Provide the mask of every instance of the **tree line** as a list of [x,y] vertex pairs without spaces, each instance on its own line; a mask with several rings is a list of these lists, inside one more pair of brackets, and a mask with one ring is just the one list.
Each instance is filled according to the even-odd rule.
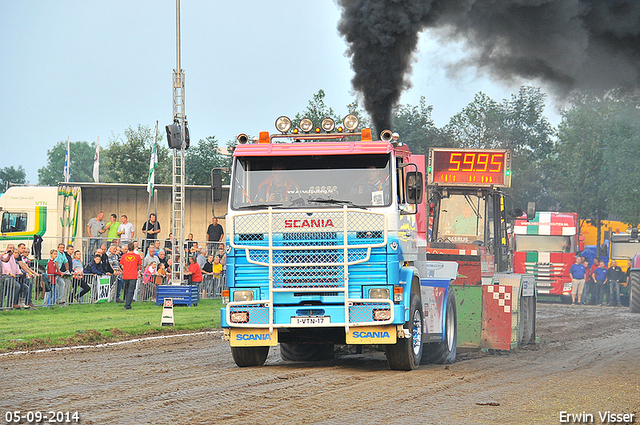
[[[544,113],[546,96],[538,87],[523,86],[509,98],[498,102],[480,91],[473,100],[441,127],[436,126],[432,117],[433,107],[422,97],[418,105],[398,105],[393,114],[393,129],[414,153],[427,154],[430,147],[511,149],[512,155],[512,187],[508,190],[517,203],[525,209],[528,202],[534,201],[539,211],[554,211],[577,212],[581,218],[598,227],[604,219],[614,219],[636,227],[640,221],[640,95],[617,90],[604,93],[575,93],[567,100],[567,105],[561,112],[561,121],[557,127],[552,126]],[[321,89],[311,100],[306,111],[296,116],[296,120],[304,116],[341,118],[323,103],[324,93]],[[347,106],[348,112],[366,118],[356,101]]]
[[[415,153],[426,154],[431,147],[488,148],[510,149],[512,153],[512,187],[509,194],[524,208],[530,200],[536,202],[538,210],[575,212],[595,225],[605,219],[611,218],[636,226],[640,223],[640,154],[640,97],[618,90],[603,94],[575,93],[569,99],[557,127],[552,126],[544,113],[546,95],[537,87],[523,86],[509,98],[497,101],[479,91],[473,100],[441,127],[436,126],[432,117],[433,108],[423,96],[417,105],[398,105],[393,114],[393,128]],[[124,130],[124,138],[114,135],[100,153],[100,182],[127,183],[147,183],[153,131],[149,126],[139,125]],[[214,135],[196,142],[185,152],[186,184],[209,185],[211,168],[230,166],[230,156],[225,154]],[[84,182],[93,181],[92,174],[95,143],[80,141],[71,143],[71,181]],[[63,180],[62,173],[67,141],[60,141],[47,153],[47,164],[38,171],[38,185],[54,185]],[[327,116],[339,122],[343,118],[324,102],[325,93],[320,89],[310,100],[305,110],[293,115],[294,126],[305,116],[317,123]],[[172,159],[170,150],[162,144],[163,134],[158,134],[158,163],[155,176],[156,184],[172,184]],[[0,169],[0,188],[8,182],[25,184],[24,169],[20,166]],[[367,116],[356,100],[346,106],[346,113],[356,114],[364,127],[370,125]],[[228,141],[223,149],[233,150],[236,141]],[[225,184],[230,180],[225,174]]]
[[[147,183],[154,131],[151,127],[139,124],[136,129],[130,126],[124,131],[124,138],[120,136],[112,136],[104,148],[100,148],[99,179],[100,183]],[[212,136],[201,140],[185,152],[185,184],[209,185],[211,169],[218,167],[228,167],[230,159],[220,151],[217,139]],[[70,182],[93,182],[93,167],[96,142],[77,141],[70,143]],[[54,185],[63,180],[63,168],[66,151],[66,141],[59,141],[47,153],[47,164],[38,170],[38,185]],[[172,154],[169,148],[162,143],[164,136],[159,130],[157,137],[158,148],[157,153],[158,162],[155,172],[154,184],[172,184]]]

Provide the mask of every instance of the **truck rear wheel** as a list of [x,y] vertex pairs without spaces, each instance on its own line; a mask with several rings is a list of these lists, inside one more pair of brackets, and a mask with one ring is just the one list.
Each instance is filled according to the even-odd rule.
[[269,350],[269,345],[264,347],[231,347],[232,356],[237,366],[242,367],[261,366],[265,363]]
[[445,315],[444,337],[443,341],[436,343],[425,344],[423,356],[421,364],[435,363],[440,364],[449,364],[455,362],[457,351],[457,317],[455,297],[452,291],[449,291]]
[[281,358],[286,361],[304,361],[308,362],[313,361],[320,361],[332,359],[334,356],[334,344],[310,344],[288,343],[280,343],[280,350]]
[[629,279],[629,306],[631,312],[640,313],[640,271],[631,271]]
[[399,338],[396,344],[386,346],[386,355],[388,364],[392,370],[404,370],[408,371],[417,368],[421,361],[423,350],[422,336],[423,326],[423,314],[421,308],[420,298],[414,294],[411,299],[409,321],[405,323],[404,328],[409,330],[412,338]]

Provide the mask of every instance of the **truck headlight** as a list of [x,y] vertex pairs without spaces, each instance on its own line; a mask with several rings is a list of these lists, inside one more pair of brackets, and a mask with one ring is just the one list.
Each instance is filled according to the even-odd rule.
[[321,125],[322,129],[326,132],[332,132],[335,127],[335,121],[332,120],[334,119],[328,118],[324,118],[321,123]]
[[291,121],[288,117],[284,116],[280,116],[276,121],[276,126],[277,130],[284,134],[288,132],[290,130],[291,126]]
[[370,288],[369,291],[369,298],[374,299],[389,299],[389,289],[387,288]]
[[354,115],[350,114],[344,117],[343,124],[346,130],[352,132],[356,130],[359,124],[359,122],[358,118]]
[[234,291],[234,293],[233,297],[235,302],[252,301],[254,300],[254,292],[251,290],[236,290],[238,291]]
[[310,119],[306,118],[305,118],[301,120],[299,124],[300,130],[304,132],[305,133],[307,133],[311,131],[313,127],[313,123]]

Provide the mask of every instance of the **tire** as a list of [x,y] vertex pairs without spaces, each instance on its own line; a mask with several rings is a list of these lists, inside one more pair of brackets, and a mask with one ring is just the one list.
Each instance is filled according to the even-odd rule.
[[563,304],[572,304],[572,297],[569,295],[561,295],[560,297],[562,305]]
[[444,332],[445,334],[443,342],[425,344],[423,356],[421,364],[433,363],[440,364],[449,364],[455,362],[457,351],[457,315],[455,297],[452,291],[449,291],[447,303]]
[[262,366],[265,362],[269,351],[269,346],[261,347],[231,347],[232,356],[237,366],[242,367]]
[[521,296],[520,299],[519,338],[518,345],[528,345],[531,339],[532,329],[532,324],[531,317],[533,313],[530,301],[530,297],[525,297]]
[[329,360],[334,357],[334,344],[311,344],[289,343],[280,343],[280,353],[282,360],[289,361],[299,361],[308,362]]
[[536,343],[536,329],[537,307],[537,296],[532,296],[527,298],[529,299],[529,319],[530,339],[529,343]]
[[640,271],[631,271],[629,279],[629,297],[630,295],[629,303],[630,311],[636,313],[640,313]]
[[422,336],[423,324],[424,319],[419,296],[415,294],[411,297],[409,321],[405,323],[404,328],[408,330],[412,336],[411,338],[398,338],[397,343],[392,345],[387,345],[385,349],[388,364],[392,370],[402,370],[409,371],[418,367],[421,361],[423,350]]

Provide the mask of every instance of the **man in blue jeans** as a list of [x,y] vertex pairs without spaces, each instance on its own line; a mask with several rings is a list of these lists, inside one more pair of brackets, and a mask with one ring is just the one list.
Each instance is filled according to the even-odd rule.
[[594,284],[595,302],[596,305],[603,305],[603,300],[607,269],[603,260],[599,262],[599,267],[594,270],[592,276],[595,282]]
[[617,306],[621,305],[620,294],[620,282],[625,280],[626,277],[622,270],[617,264],[616,260],[612,260],[611,265],[608,270],[606,274],[606,282],[609,286],[609,300],[608,305],[613,306]]
[[102,236],[105,231],[104,212],[99,212],[95,218],[91,218],[87,224],[87,232],[90,239],[87,254],[87,264],[93,260],[93,255],[98,247],[99,248],[102,242],[101,241]]

